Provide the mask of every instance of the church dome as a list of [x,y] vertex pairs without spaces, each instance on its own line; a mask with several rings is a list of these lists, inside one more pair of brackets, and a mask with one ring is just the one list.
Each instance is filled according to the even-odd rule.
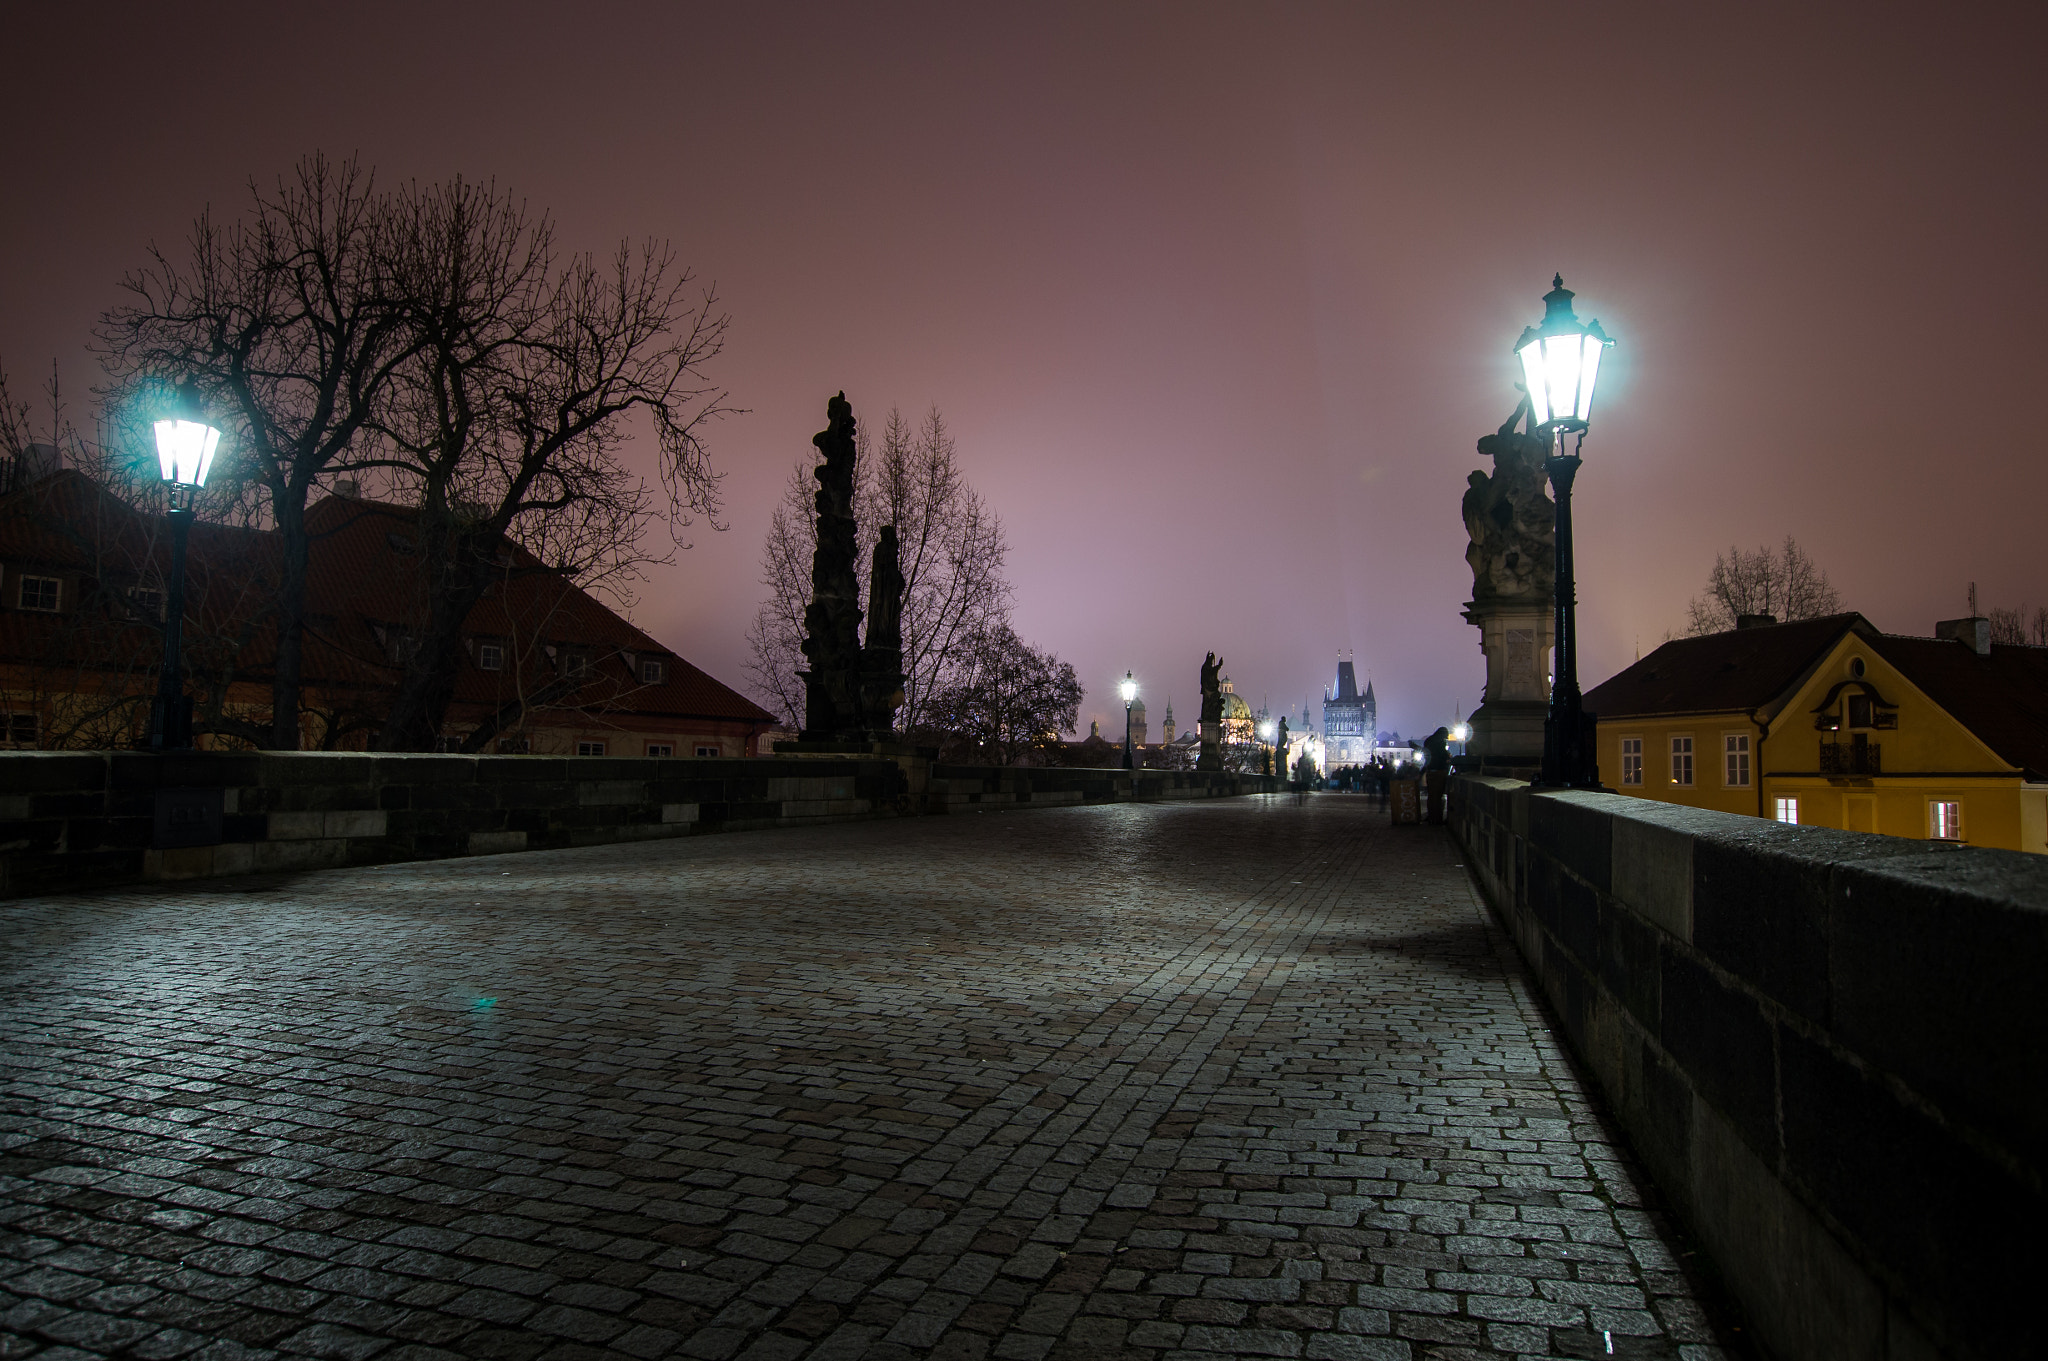
[[1253,714],[1245,700],[1233,692],[1224,692],[1221,697],[1223,706],[1223,717],[1226,722],[1251,721]]

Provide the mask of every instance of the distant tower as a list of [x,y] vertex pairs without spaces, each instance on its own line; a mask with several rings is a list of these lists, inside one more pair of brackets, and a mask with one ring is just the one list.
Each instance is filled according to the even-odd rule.
[[1133,701],[1129,717],[1132,743],[1140,747],[1148,745],[1148,734],[1147,711],[1142,699]]
[[1175,740],[1176,734],[1173,712],[1169,694],[1163,720],[1162,742],[1169,743]]
[[1376,743],[1377,721],[1376,701],[1372,683],[1369,679],[1362,702],[1362,719],[1368,747]]
[[1376,714],[1369,683],[1367,696],[1362,700],[1357,691],[1354,666],[1350,652],[1339,653],[1335,690],[1326,690],[1323,708],[1323,730],[1327,767],[1358,765],[1370,759]]

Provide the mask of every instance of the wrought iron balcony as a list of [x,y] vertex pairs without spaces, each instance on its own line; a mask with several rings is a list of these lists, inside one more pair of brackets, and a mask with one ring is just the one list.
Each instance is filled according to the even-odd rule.
[[1881,744],[1867,742],[1859,738],[1852,744],[1824,743],[1819,747],[1821,773],[1828,775],[1875,775],[1881,773]]

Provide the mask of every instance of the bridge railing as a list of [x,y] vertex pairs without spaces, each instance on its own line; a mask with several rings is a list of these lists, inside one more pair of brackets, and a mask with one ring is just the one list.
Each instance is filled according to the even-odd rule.
[[130,882],[314,869],[988,808],[1214,796],[1270,791],[1284,786],[1272,777],[1186,772],[949,766],[907,756],[795,756],[735,759],[281,753],[0,752],[0,898]]
[[1471,867],[1531,967],[1573,1051],[1596,1078],[1641,1159],[1703,1245],[1773,1354],[1789,1358],[2005,1357],[2039,1353],[2044,1154],[2048,1154],[2048,858],[1801,826],[1596,793],[1535,793],[1519,782],[1471,776],[1452,781],[1451,820]]

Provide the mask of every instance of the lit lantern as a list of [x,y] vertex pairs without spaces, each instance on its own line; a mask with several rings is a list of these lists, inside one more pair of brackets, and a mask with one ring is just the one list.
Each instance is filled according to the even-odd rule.
[[221,438],[221,431],[206,421],[194,385],[188,381],[179,386],[169,416],[153,423],[162,479],[172,490],[174,501],[182,494],[187,502],[204,485]]
[[1539,325],[1526,329],[1514,348],[1522,365],[1535,425],[1542,431],[1587,429],[1602,353],[1613,341],[1603,333],[1597,320],[1581,324],[1571,306],[1574,294],[1563,287],[1561,275],[1556,275],[1553,289],[1543,297],[1547,313]]
[[1138,685],[1129,671],[1119,686],[1119,692],[1128,709],[1133,704],[1138,693]]

